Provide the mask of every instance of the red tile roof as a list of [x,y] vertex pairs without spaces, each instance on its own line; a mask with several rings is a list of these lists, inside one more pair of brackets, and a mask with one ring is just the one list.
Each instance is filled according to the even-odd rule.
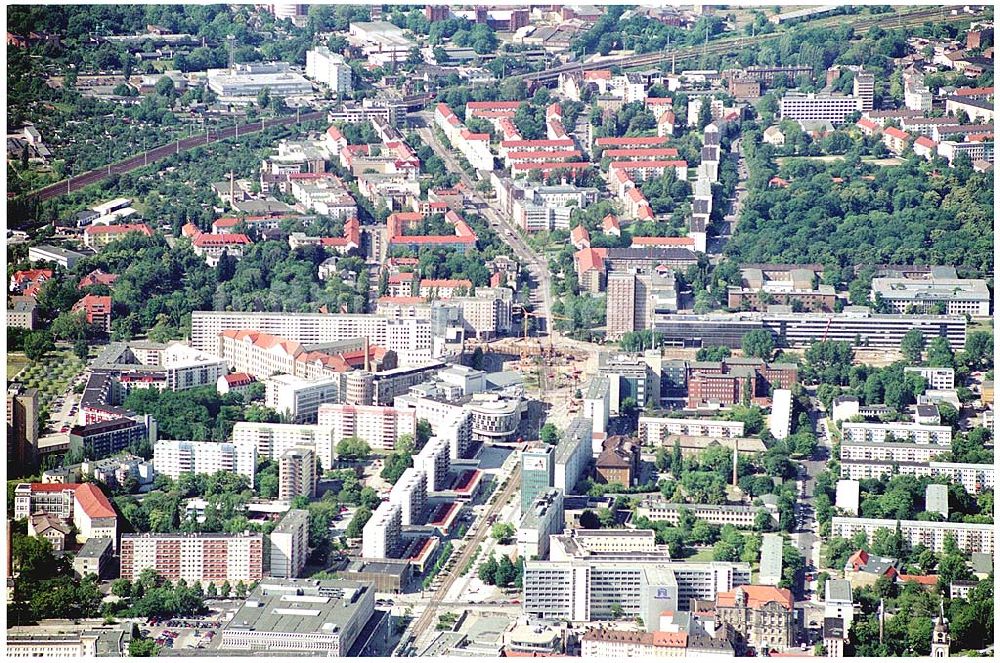
[[387,304],[410,305],[426,303],[427,299],[425,297],[417,296],[398,296],[394,297],[392,296],[382,296],[377,299],[377,304]]
[[586,248],[576,252],[575,257],[577,259],[578,271],[581,274],[591,269],[593,269],[604,272],[604,264],[603,260],[606,253],[605,249]]
[[30,483],[32,493],[47,492],[56,492],[69,491],[74,492],[83,484],[73,483],[56,484],[50,483]]
[[89,483],[80,484],[75,493],[75,498],[79,505],[90,518],[115,518],[116,514],[109,500],[104,494],[95,484]]
[[602,153],[602,157],[607,157],[611,158],[620,157],[663,157],[676,156],[680,153],[677,148],[622,148],[618,149],[610,149],[606,150]]
[[694,245],[694,239],[687,237],[633,237],[632,243],[632,247],[659,246],[673,246],[686,247]]
[[152,228],[145,224],[124,224],[120,225],[92,225],[85,227],[84,233],[88,235],[126,234],[130,232],[138,232],[150,238],[153,234]]
[[78,286],[79,289],[95,285],[101,285],[110,286],[118,279],[118,274],[108,274],[99,269],[96,269],[82,278]]
[[884,134],[900,140],[909,140],[910,138],[909,134],[897,128],[893,127],[888,127],[884,130]]
[[193,239],[192,244],[196,247],[213,247],[237,245],[249,245],[253,243],[246,234],[240,234],[218,233],[219,234],[201,233]]
[[716,606],[721,607],[735,607],[736,603],[735,595],[737,591],[743,591],[746,596],[746,605],[751,608],[760,608],[769,603],[774,602],[780,604],[787,610],[791,611],[795,605],[791,592],[787,589],[780,589],[774,586],[764,585],[745,585],[728,592],[719,592],[716,597]]
[[474,111],[479,110],[517,110],[522,102],[516,101],[503,101],[499,102],[481,101],[474,101],[466,103],[466,108]]
[[253,330],[245,330],[223,330],[219,335],[226,338],[230,338],[239,341],[246,341],[258,348],[267,349],[279,348],[285,353],[294,357],[303,351],[303,347],[300,343],[288,340],[281,337]]
[[916,575],[898,574],[898,581],[903,583],[912,581],[924,586],[935,586],[938,580],[938,575]]
[[570,147],[574,145],[573,139],[567,138],[565,139],[514,140],[505,141],[501,141],[500,147],[509,149],[520,148],[562,147]]
[[595,139],[595,146],[601,147],[616,146],[664,145],[669,143],[669,137],[662,137],[651,136],[647,137],[603,137]]
[[577,243],[586,242],[589,246],[590,237],[587,230],[584,226],[580,225],[572,229],[571,234],[571,241],[575,246]]
[[228,385],[232,387],[244,386],[257,381],[255,377],[245,372],[236,372],[223,376]]
[[563,169],[580,170],[592,167],[593,164],[586,162],[546,162],[542,163],[516,163],[511,166],[512,170],[552,170]]

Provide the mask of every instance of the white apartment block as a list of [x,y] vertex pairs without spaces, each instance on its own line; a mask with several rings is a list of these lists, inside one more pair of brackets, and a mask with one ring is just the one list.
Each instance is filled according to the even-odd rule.
[[270,534],[270,566],[269,577],[278,578],[298,578],[301,574],[302,570],[305,566],[308,555],[309,516],[307,510],[293,509],[288,511]]
[[446,480],[450,466],[449,444],[444,438],[432,437],[425,445],[423,449],[413,458],[414,468],[423,472],[427,478],[427,491],[432,492],[447,490]]
[[336,445],[342,438],[334,436],[334,430],[329,426],[315,425],[247,422],[236,422],[233,429],[232,438],[234,443],[248,444],[255,448],[257,455],[261,458],[277,461],[286,452],[296,447],[304,447],[313,449],[323,469],[331,469],[333,465]]
[[653,521],[665,521],[675,525],[679,522],[680,515],[682,508],[690,511],[695,518],[711,524],[724,525],[728,524],[740,528],[753,528],[758,512],[765,511],[777,522],[777,508],[764,506],[742,505],[726,505],[671,503],[655,498],[642,500],[636,510],[636,516],[645,517]]
[[166,370],[168,389],[175,391],[215,384],[220,376],[228,374],[228,368],[224,359],[206,352],[201,351],[181,343],[174,342],[167,345],[162,352],[161,364]]
[[340,54],[331,52],[327,46],[319,46],[306,52],[306,66],[305,73],[306,77],[327,86],[331,92],[339,94],[349,94],[352,90],[352,71],[350,66]]
[[412,467],[406,469],[391,489],[389,496],[389,502],[399,507],[402,525],[408,526],[422,524],[421,520],[427,499],[427,475],[423,472]]
[[780,101],[780,115],[781,119],[802,120],[828,120],[834,124],[844,124],[849,116],[854,113],[862,111],[862,101],[859,97],[811,93],[807,94],[795,93],[787,93]]
[[402,315],[409,310],[400,309],[401,314],[397,316],[369,314],[275,313],[255,313],[196,311],[192,313],[191,343],[195,348],[208,352],[218,352],[219,334],[225,330],[254,330],[306,345],[312,345],[367,337],[370,344],[396,352],[401,364],[431,357],[433,346],[429,314],[414,308],[411,318]]
[[391,407],[350,405],[329,403],[319,405],[317,418],[319,426],[332,428],[332,439],[337,441],[354,436],[364,440],[374,449],[392,451],[401,435],[416,435],[416,411]]
[[790,390],[786,389],[776,389],[773,391],[771,412],[769,416],[769,430],[772,436],[777,440],[783,440],[790,434],[792,415],[792,395]]
[[950,390],[955,388],[955,378],[954,369],[950,368],[930,367],[904,367],[904,373],[915,373],[926,379],[927,389],[932,390]]
[[843,441],[840,448],[840,460],[844,462],[849,461],[878,460],[894,462],[906,462],[927,463],[937,456],[950,452],[951,444],[922,444],[899,442],[856,442]]
[[916,110],[926,112],[932,110],[933,96],[928,86],[924,84],[924,79],[922,75],[915,71],[913,72],[904,72],[903,76],[904,86],[904,104],[907,109]]
[[669,435],[697,436],[723,438],[738,438],[744,435],[745,424],[740,421],[730,421],[711,419],[695,419],[648,417],[640,416],[638,422],[638,435],[645,445],[661,445],[666,442]]
[[995,526],[991,524],[982,524],[923,521],[834,517],[832,521],[831,536],[850,539],[859,531],[864,532],[870,541],[876,530],[881,529],[895,531],[898,525],[903,537],[911,546],[922,544],[938,553],[943,552],[945,537],[950,534],[955,537],[958,548],[966,553],[981,552],[993,555],[994,550]]
[[451,298],[451,303],[461,305],[467,338],[476,338],[490,340],[509,334],[512,326],[512,314],[513,292],[510,288],[500,287],[496,288],[476,288],[475,296]]
[[901,462],[878,460],[841,460],[841,477],[854,480],[870,479],[899,474],[920,477],[943,477],[962,485],[968,493],[973,494],[992,489],[995,484],[995,469],[993,465],[937,462]]
[[233,584],[241,580],[248,584],[262,579],[262,552],[263,538],[261,534],[244,535],[222,534],[123,534],[121,541],[121,577],[134,581],[138,580],[144,570],[152,569],[166,579],[175,582],[182,579],[189,583],[206,583],[213,582],[217,585],[227,581]]
[[379,505],[365,525],[362,534],[362,558],[385,559],[392,555],[400,540],[402,523],[401,509],[398,504],[387,501]]
[[252,444],[240,441],[222,442],[160,440],[155,443],[153,463],[156,473],[165,475],[175,480],[183,473],[210,474],[220,471],[232,472],[246,477],[251,488],[253,487],[257,461],[257,452]]
[[561,435],[555,450],[553,481],[554,487],[562,490],[564,494],[573,494],[576,485],[585,471],[593,456],[592,451],[593,427],[592,421],[588,417],[582,416],[574,418]]
[[873,442],[880,443],[888,441],[909,442],[920,444],[950,444],[952,437],[951,427],[945,426],[938,426],[924,425],[909,422],[876,423],[854,422],[843,422],[841,428],[844,442],[857,443]]
[[620,554],[622,559],[644,553],[655,553],[658,549],[655,539],[655,531],[650,529],[604,529],[600,530],[575,529],[561,536],[553,537],[551,555],[552,561],[567,561],[593,554]]
[[299,423],[315,421],[321,404],[329,402],[339,402],[343,400],[343,391],[341,387],[341,376],[337,375],[317,380],[311,380],[287,374],[279,374],[271,377],[265,381],[265,405],[285,416],[290,420]]

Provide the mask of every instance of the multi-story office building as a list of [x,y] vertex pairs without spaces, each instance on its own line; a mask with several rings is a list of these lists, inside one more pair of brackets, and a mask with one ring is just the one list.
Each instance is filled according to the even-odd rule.
[[400,504],[387,501],[381,503],[374,512],[363,528],[361,553],[364,558],[381,559],[391,558],[395,553],[399,545],[401,538],[402,518]]
[[686,347],[705,347],[719,345],[738,348],[745,333],[758,329],[768,330],[777,341],[791,348],[809,347],[815,339],[848,342],[854,348],[870,348],[898,350],[903,336],[912,329],[920,330],[928,340],[939,336],[947,339],[953,350],[964,349],[967,325],[966,318],[959,316],[882,315],[871,313],[867,307],[846,307],[844,312],[839,314],[777,312],[694,315],[682,314],[664,316],[654,329],[664,344]]
[[842,438],[845,443],[856,443],[911,442],[917,444],[930,444],[935,445],[950,444],[952,439],[952,432],[950,426],[935,426],[918,424],[913,422],[870,423],[864,422],[844,422],[841,426]]
[[697,408],[707,404],[729,407],[748,399],[751,403],[767,407],[771,405],[771,393],[777,389],[788,388],[798,380],[797,365],[784,363],[769,363],[755,359],[730,358],[719,362],[690,362],[687,366],[687,407]]
[[315,380],[311,380],[287,374],[274,375],[265,381],[265,404],[296,423],[308,423],[316,421],[319,407],[322,403],[333,402],[343,402],[345,398],[345,377],[355,376],[353,372],[346,376],[342,374]]
[[750,564],[719,562],[697,564],[663,561],[540,561],[530,560],[525,563],[523,605],[525,614],[531,618],[583,622],[612,618],[612,606],[617,603],[629,617],[642,617],[648,629],[659,623],[659,614],[665,610],[689,610],[691,599],[714,600],[719,592],[731,591],[734,587],[750,583]]
[[872,282],[872,298],[879,296],[882,300],[893,312],[903,314],[928,314],[940,308],[940,313],[954,316],[967,315],[975,317],[988,317],[990,313],[990,292],[984,279],[965,279],[930,276],[922,279],[892,278],[875,278]]
[[933,462],[914,462],[883,460],[845,460],[841,459],[841,477],[854,480],[871,479],[885,476],[890,477],[898,474],[921,477],[944,477],[955,483],[960,483],[968,493],[973,494],[992,489],[995,484],[995,469],[993,465],[979,464]]
[[38,394],[36,388],[28,388],[19,383],[11,383],[7,389],[7,459],[9,471],[18,475],[32,471],[37,463],[38,432]]
[[280,62],[239,64],[227,69],[209,69],[207,73],[208,87],[223,100],[234,103],[254,103],[259,93],[266,88],[272,96],[284,98],[299,95],[310,95],[314,90],[308,80],[291,69],[288,63]]
[[555,465],[555,447],[549,447],[541,445],[525,449],[521,453],[521,514],[527,514],[536,499],[554,485]]
[[753,528],[758,513],[762,511],[769,514],[776,523],[778,515],[776,505],[764,505],[760,506],[746,505],[721,505],[705,504],[671,503],[661,498],[645,498],[638,506],[636,512],[637,516],[648,518],[653,521],[666,521],[676,525],[679,521],[681,510],[688,510],[697,520],[703,520],[711,524],[724,525],[729,524],[739,528]]
[[211,474],[220,471],[232,472],[246,477],[249,485],[253,488],[257,462],[257,453],[253,444],[241,441],[223,442],[160,440],[154,446],[154,457],[153,461],[156,472],[177,480],[182,473]]
[[308,51],[307,50],[305,76],[326,86],[335,94],[349,94],[352,90],[352,71],[350,66],[340,54],[331,52],[327,47],[322,45]]
[[[371,584],[342,580],[292,580],[274,581],[269,579],[257,586],[222,631],[220,649],[247,652],[275,651],[338,657],[346,657],[359,640],[363,631],[375,613],[375,588]],[[365,655],[376,655],[378,651],[370,652],[363,650]]]
[[332,438],[338,441],[347,437],[357,437],[365,441],[374,449],[392,451],[401,435],[415,435],[417,416],[413,410],[376,406],[361,406],[327,403],[319,406],[318,413],[318,425],[332,428]]
[[547,559],[549,554],[550,535],[562,533],[564,525],[564,494],[559,488],[552,488],[537,497],[530,507],[523,515],[517,531],[518,554],[525,559]]
[[949,390],[955,388],[955,374],[953,368],[911,366],[904,368],[904,373],[914,373],[924,378],[926,382],[927,389],[932,390]]
[[863,101],[860,97],[817,93],[804,94],[796,92],[790,92],[780,99],[780,115],[781,119],[802,120],[827,120],[836,125],[844,124],[849,116],[862,110]]
[[319,425],[263,423],[259,422],[237,422],[234,426],[232,435],[234,443],[250,443],[255,449],[259,457],[276,461],[288,450],[297,447],[305,447],[314,450],[316,456],[324,470],[333,468],[336,444],[343,438],[335,437],[332,427]]
[[647,445],[663,445],[670,435],[695,436],[702,436],[720,438],[738,438],[744,435],[745,423],[740,421],[730,421],[715,419],[695,419],[652,417],[640,416],[638,422],[638,437]]
[[841,462],[856,461],[877,461],[923,463],[929,462],[936,457],[951,452],[951,444],[940,444],[901,442],[853,442],[845,440],[841,443],[840,452],[840,458]]
[[854,73],[853,88],[853,97],[860,99],[860,110],[864,112],[873,110],[874,104],[875,73],[860,70]]
[[897,530],[897,525],[904,539],[912,546],[921,544],[938,553],[944,550],[945,537],[950,535],[955,538],[958,548],[967,554],[979,552],[993,554],[995,533],[993,524],[982,524],[901,520],[834,517],[832,521],[831,536],[849,539],[859,532],[864,532],[870,541],[877,529]]
[[128,657],[128,644],[130,640],[130,623],[127,628],[121,625],[97,627],[91,624],[86,626],[75,626],[67,625],[50,628],[35,626],[9,626],[6,639],[6,655],[12,658],[30,657],[91,659],[100,656]]
[[191,345],[200,350],[215,353],[218,349],[218,338],[221,331],[249,329],[273,335],[305,345],[313,345],[350,339],[367,337],[370,344],[396,352],[401,363],[430,358],[433,345],[429,318],[359,314],[287,313],[256,313],[197,311],[192,313]]
[[585,416],[574,418],[562,433],[559,441],[555,448],[553,480],[553,486],[566,494],[573,494],[576,485],[585,471],[592,456],[592,438],[593,428],[591,419]]
[[436,492],[446,490],[448,473],[450,468],[450,448],[448,440],[436,436],[427,441],[424,447],[414,458],[414,468],[423,472],[427,478],[427,492]]
[[317,480],[316,455],[313,449],[308,447],[294,447],[281,454],[279,461],[278,481],[279,485],[278,500],[289,501],[299,496],[310,498],[315,497]]
[[422,524],[423,512],[427,502],[427,476],[423,471],[411,467],[406,469],[393,486],[389,495],[389,502],[399,506],[402,525],[406,526]]
[[583,410],[584,416],[591,420],[594,433],[606,433],[609,418],[610,402],[610,380],[608,376],[598,376],[593,377],[584,395]]
[[206,583],[213,582],[217,585],[227,581],[251,583],[262,579],[263,538],[261,534],[147,534],[123,534],[121,541],[121,577],[134,581],[138,579],[144,570],[152,569],[165,579],[174,582],[182,579],[189,583]]
[[636,269],[625,271],[610,271],[607,275],[607,339],[612,340],[620,339],[627,332],[653,329],[659,315],[676,313],[678,309],[678,297],[674,272],[669,269],[657,269],[645,271]]
[[789,305],[796,301],[807,311],[833,311],[836,295],[833,286],[818,284],[821,266],[813,265],[761,264],[744,266],[741,270],[741,285],[728,287],[728,306],[734,309],[765,310],[767,306],[762,298],[774,304]]
[[598,530],[580,529],[573,529],[564,534],[551,536],[550,557],[552,561],[580,560],[613,562],[618,561],[655,561],[660,562],[669,560],[669,551],[667,546],[656,544],[654,529],[602,529]]
[[606,353],[602,352],[598,354],[598,376],[605,376],[609,378],[609,413],[618,415],[623,401],[630,398],[641,408],[648,402],[658,405],[660,398],[660,375],[662,368],[662,358],[659,350],[651,350],[641,355],[622,353]]
[[270,567],[269,576],[275,578],[298,578],[305,566],[309,551],[308,543],[309,531],[309,515],[307,511],[302,509],[292,509],[287,512],[270,534]]

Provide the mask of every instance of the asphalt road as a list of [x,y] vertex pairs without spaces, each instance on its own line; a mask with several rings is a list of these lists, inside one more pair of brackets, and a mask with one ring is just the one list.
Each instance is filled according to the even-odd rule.
[[492,530],[487,524],[492,516],[499,513],[520,487],[520,463],[514,465],[514,469],[505,487],[481,517],[481,524],[473,538],[467,541],[445,577],[419,617],[411,623],[408,629],[409,637],[405,634],[401,640],[408,647],[415,645],[417,639],[426,634],[432,634],[432,622],[454,583],[460,576],[463,569]]

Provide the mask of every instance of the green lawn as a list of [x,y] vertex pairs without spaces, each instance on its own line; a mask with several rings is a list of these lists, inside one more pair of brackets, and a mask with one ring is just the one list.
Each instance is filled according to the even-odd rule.
[[[824,155],[820,156],[793,156],[781,157],[774,159],[780,167],[794,161],[814,161],[824,163],[829,163],[841,161],[845,158],[841,155]],[[860,158],[862,162],[869,163],[880,166],[897,166],[905,162],[898,157],[880,158],[867,156]]]
[[968,326],[967,333],[978,332],[992,332],[993,328],[992,319],[982,319],[978,320],[973,320]]
[[684,561],[691,562],[700,562],[713,561],[713,551],[711,547],[705,549],[699,550],[692,556],[685,558]]
[[29,362],[23,353],[7,353],[7,377],[8,381],[13,380],[18,372],[30,364]]

